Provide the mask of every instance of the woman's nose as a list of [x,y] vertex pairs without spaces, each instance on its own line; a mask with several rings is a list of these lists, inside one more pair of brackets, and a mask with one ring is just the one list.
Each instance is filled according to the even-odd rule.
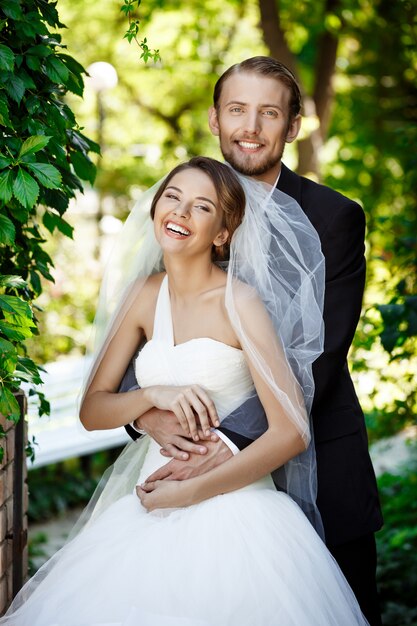
[[174,210],[174,214],[185,219],[189,217],[190,213],[190,208],[188,203],[183,201],[176,206]]

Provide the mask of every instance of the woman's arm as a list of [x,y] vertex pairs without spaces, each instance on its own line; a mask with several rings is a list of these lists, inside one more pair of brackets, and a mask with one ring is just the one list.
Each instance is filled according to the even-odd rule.
[[149,288],[144,286],[140,295],[133,302],[111,340],[83,399],[80,410],[80,419],[87,430],[115,428],[130,423],[154,407],[174,412],[186,436],[198,440],[198,423],[206,435],[210,436],[210,427],[220,425],[214,404],[205,391],[196,385],[182,386],[152,386],[122,393],[116,393],[128,364],[137,350],[144,335],[144,328],[151,328],[150,322],[154,317],[156,294],[151,292],[156,281],[151,279]]
[[84,396],[80,409],[80,419],[87,430],[116,428],[132,421],[152,407],[146,393],[140,389],[118,394],[117,389],[130,361],[137,350],[144,335],[143,327],[142,312],[138,302],[134,301],[109,344],[96,372]]

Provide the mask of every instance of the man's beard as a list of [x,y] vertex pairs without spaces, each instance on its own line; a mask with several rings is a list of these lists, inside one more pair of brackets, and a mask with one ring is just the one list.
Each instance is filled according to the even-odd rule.
[[275,167],[281,160],[284,152],[285,142],[282,146],[279,155],[274,154],[268,157],[263,161],[256,163],[252,162],[250,154],[246,155],[240,155],[243,156],[239,160],[235,158],[235,152],[226,150],[222,144],[221,135],[219,136],[220,142],[220,149],[225,160],[238,172],[247,176],[259,176],[263,175]]

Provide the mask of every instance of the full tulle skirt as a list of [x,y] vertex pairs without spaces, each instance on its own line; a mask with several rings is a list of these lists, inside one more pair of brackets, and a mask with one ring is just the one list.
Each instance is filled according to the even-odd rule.
[[[26,626],[349,626],[367,623],[360,611],[354,596],[336,563],[297,505],[286,494],[277,492],[268,477],[240,490],[216,497],[187,508],[147,513],[133,492],[121,497],[109,506],[60,551],[53,563],[38,571],[36,587],[29,584],[21,593],[15,612],[0,620],[1,625]],[[157,452],[150,450],[140,477],[153,467],[152,457]]]

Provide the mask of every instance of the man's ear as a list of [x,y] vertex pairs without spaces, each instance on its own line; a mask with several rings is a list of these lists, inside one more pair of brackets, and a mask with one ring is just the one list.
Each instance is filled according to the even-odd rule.
[[211,133],[215,136],[219,136],[220,132],[217,112],[216,108],[214,106],[210,106],[208,113],[208,117],[209,127],[211,131]]
[[288,143],[292,143],[297,137],[299,133],[301,126],[302,118],[300,114],[299,114],[293,118],[290,122],[290,123],[286,137],[286,142]]

